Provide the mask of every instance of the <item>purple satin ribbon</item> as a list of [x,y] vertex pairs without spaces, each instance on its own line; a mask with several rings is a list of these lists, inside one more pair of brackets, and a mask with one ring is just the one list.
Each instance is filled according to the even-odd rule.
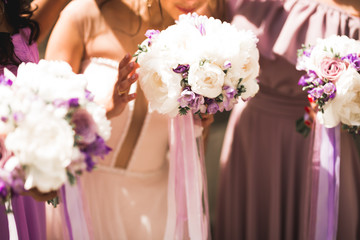
[[309,239],[324,240],[331,240],[336,239],[338,218],[339,195],[340,177],[340,126],[333,128],[326,128],[320,124],[316,124],[315,129],[314,147],[312,156],[313,164],[312,191],[310,210]]

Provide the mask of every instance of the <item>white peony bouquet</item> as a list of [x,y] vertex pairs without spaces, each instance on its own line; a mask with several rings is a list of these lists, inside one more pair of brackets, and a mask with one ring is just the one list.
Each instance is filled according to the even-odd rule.
[[254,34],[250,31],[237,30],[234,26],[216,19],[194,14],[181,15],[175,24],[162,31],[150,30],[146,33],[147,38],[140,46],[135,55],[140,66],[139,71],[139,80],[145,95],[149,102],[150,108],[159,112],[173,117],[179,113],[183,115],[190,111],[194,113],[208,113],[213,114],[218,111],[231,110],[239,97],[246,101],[257,93],[259,88],[256,78],[259,72],[259,54],[256,44],[258,40]]
[[300,78],[299,83],[308,94],[310,99],[318,105],[319,110],[317,117],[320,123],[329,128],[334,127],[342,122],[344,128],[353,133],[359,133],[360,119],[360,42],[345,36],[338,36],[334,35],[325,39],[318,39],[315,46],[303,46],[303,48],[298,50],[298,58],[297,69],[308,72]]
[[73,73],[71,68],[66,62],[41,60],[38,64],[32,63],[22,63],[18,69],[17,77],[5,69],[5,75],[0,77],[0,157],[0,199],[7,202],[12,194],[16,194],[22,191],[36,188],[41,192],[47,192],[57,190],[68,180],[72,184],[76,175],[81,174],[84,170],[91,171],[96,164],[98,158],[103,158],[111,149],[104,143],[110,136],[111,129],[110,122],[106,117],[106,110],[93,102],[93,96],[86,89],[87,82],[83,75]]

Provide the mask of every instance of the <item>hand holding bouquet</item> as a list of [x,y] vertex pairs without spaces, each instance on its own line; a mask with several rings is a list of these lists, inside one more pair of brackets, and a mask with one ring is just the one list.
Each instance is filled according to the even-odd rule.
[[354,133],[359,133],[360,119],[360,42],[349,38],[345,36],[334,36],[324,39],[318,39],[315,46],[304,46],[298,52],[298,57],[297,70],[306,70],[306,74],[301,77],[299,83],[308,94],[310,98],[317,104],[318,108],[317,118],[321,124],[329,128],[334,127],[340,123],[343,123],[345,128]]
[[97,163],[97,158],[105,156],[111,149],[104,143],[110,136],[110,123],[106,118],[104,109],[93,102],[93,96],[86,89],[87,82],[83,75],[73,73],[70,66],[64,62],[53,62],[42,60],[37,64],[33,63],[21,64],[18,69],[17,78],[6,70],[5,75],[0,78],[0,132],[1,136],[0,183],[0,200],[5,201],[10,199],[12,195],[34,188],[43,193],[57,190],[67,181],[73,182],[76,176],[86,170],[91,171]]
[[173,117],[178,114],[185,115],[189,110],[193,113],[208,113],[213,114],[222,110],[230,111],[240,96],[244,101],[254,96],[259,88],[256,78],[259,72],[259,54],[256,47],[257,39],[251,31],[240,31],[230,24],[216,19],[194,14],[180,15],[178,22],[162,31],[150,30],[146,33],[147,39],[140,45],[136,55],[140,65],[139,74],[140,83],[152,109],[164,114],[168,114]]

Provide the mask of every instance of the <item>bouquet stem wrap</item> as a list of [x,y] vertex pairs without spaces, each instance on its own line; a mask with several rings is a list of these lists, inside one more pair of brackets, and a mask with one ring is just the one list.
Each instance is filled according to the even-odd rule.
[[[193,116],[190,114],[178,116],[171,119],[170,126],[170,165],[168,187],[168,214],[167,225],[164,239],[192,239],[200,240],[209,239],[209,222],[207,205],[206,180],[203,167],[203,151],[202,147],[198,148],[195,137]],[[199,141],[199,147],[203,143]]]
[[82,200],[83,198],[81,188],[80,179],[77,178],[75,185],[70,185],[67,183],[61,188],[59,192],[62,209],[62,213],[64,232],[63,230],[65,239],[73,240],[74,239],[81,239],[86,240],[91,239],[92,234],[91,233],[90,220],[86,206],[85,207]]
[[340,177],[340,127],[339,125],[333,128],[326,128],[317,122],[316,126],[313,157],[313,171],[312,188],[310,222],[310,234],[309,239],[324,240],[331,240],[336,239],[338,218],[339,197]]

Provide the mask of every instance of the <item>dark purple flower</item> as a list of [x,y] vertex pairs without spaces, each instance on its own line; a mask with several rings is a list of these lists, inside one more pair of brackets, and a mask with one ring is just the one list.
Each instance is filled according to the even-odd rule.
[[88,145],[84,147],[81,151],[84,153],[91,154],[89,155],[97,156],[102,158],[109,153],[112,149],[106,145],[106,143],[102,137],[98,136],[97,136],[95,141]]
[[89,144],[95,141],[96,140],[97,132],[97,127],[92,117],[85,109],[80,108],[76,110],[72,116],[71,121],[71,123],[75,125],[74,129],[76,134],[79,138],[78,137],[77,142],[80,144]]
[[172,70],[176,73],[180,73],[182,74],[188,72],[190,67],[189,64],[186,64],[182,65],[180,64],[175,68]]
[[350,54],[349,54],[342,58],[340,59],[348,61],[351,65],[353,67],[358,71],[360,71],[360,58],[358,54],[354,53]]
[[209,104],[207,108],[207,112],[211,114],[215,114],[218,110],[219,112],[219,105],[214,101],[213,103]]
[[324,92],[325,91],[321,88],[315,88],[309,91],[308,92],[313,98],[317,99],[321,97]]
[[6,199],[7,196],[9,192],[8,193],[8,188],[5,182],[1,179],[0,180],[0,198],[5,199]]
[[79,99],[77,98],[72,98],[68,100],[69,107],[78,107],[79,105]]
[[231,68],[232,65],[230,61],[225,61],[223,65],[223,70],[227,70],[227,69]]

